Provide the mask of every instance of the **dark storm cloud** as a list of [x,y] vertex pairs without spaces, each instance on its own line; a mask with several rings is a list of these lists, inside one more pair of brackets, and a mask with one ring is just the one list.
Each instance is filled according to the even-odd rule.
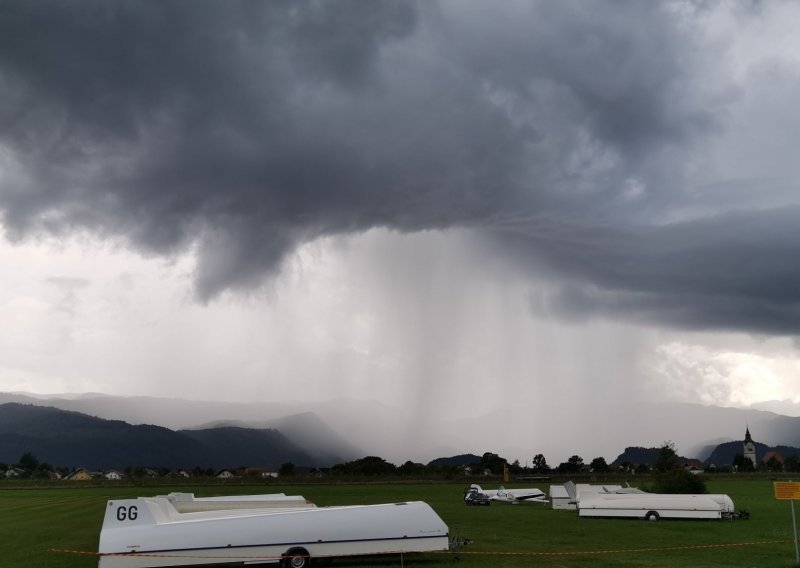
[[[578,226],[551,219],[530,219],[523,222],[499,224],[505,249],[518,258],[526,254],[531,257],[530,264],[546,264],[555,268],[558,274],[569,274],[575,277],[547,298],[535,297],[530,306],[539,314],[553,313],[578,321],[619,314],[635,319],[654,320],[680,328],[711,328],[794,335],[800,332],[800,265],[790,260],[800,256],[800,206],[744,214],[731,213],[707,219],[677,223],[660,227],[589,225]],[[513,247],[508,246],[511,239],[516,241]]]
[[[729,244],[717,220],[692,224],[697,240],[687,240],[684,225],[650,227],[662,211],[678,207],[683,196],[687,161],[720,126],[724,113],[703,75],[714,58],[671,4],[642,2],[419,3],[401,2],[106,2],[17,2],[0,6],[0,210],[9,237],[18,239],[40,231],[64,233],[81,228],[123,240],[143,251],[167,254],[198,244],[197,288],[200,298],[209,299],[223,290],[258,286],[298,244],[326,234],[355,233],[377,226],[406,231],[455,227],[486,229],[511,215],[547,215],[563,221],[557,227],[516,230],[531,251],[583,282],[619,296],[617,307],[585,296],[598,309],[667,317],[670,303],[685,306],[688,298],[709,297],[711,282],[725,286],[724,295],[741,303],[762,301],[763,281],[782,282],[778,263],[761,266],[763,279],[750,275],[720,275],[748,251],[770,249],[773,240]],[[639,226],[626,235],[617,228],[587,248],[586,234],[598,226]],[[750,322],[753,303],[731,312]],[[678,325],[701,325],[701,317],[685,316]],[[653,299],[639,307],[639,293]]]
[[[2,191],[3,218],[13,237],[37,229],[61,230],[80,226],[125,237],[138,246],[161,252],[201,239],[198,291],[205,297],[231,286],[250,285],[273,268],[296,243],[330,232],[356,231],[378,225],[410,229],[449,225],[475,216],[485,205],[487,180],[507,191],[505,153],[518,153],[506,119],[472,90],[438,77],[442,65],[425,68],[422,54],[395,55],[396,63],[382,53],[413,35],[419,16],[411,4],[396,2],[245,3],[175,2],[152,4],[115,2],[35,3],[6,3],[0,38],[5,103],[2,108],[3,142],[8,164]],[[412,68],[422,59],[422,71]]]

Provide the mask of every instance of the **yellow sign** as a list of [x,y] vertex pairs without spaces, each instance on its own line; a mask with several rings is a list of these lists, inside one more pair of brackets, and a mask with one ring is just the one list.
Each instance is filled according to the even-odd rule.
[[783,500],[800,500],[800,482],[774,482],[775,499]]

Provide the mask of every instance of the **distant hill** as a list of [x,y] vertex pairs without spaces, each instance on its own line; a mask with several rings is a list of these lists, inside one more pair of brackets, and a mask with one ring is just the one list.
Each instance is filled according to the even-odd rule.
[[271,466],[276,468],[285,462],[291,462],[299,466],[312,465],[316,463],[308,453],[294,444],[279,431],[270,429],[255,429],[232,427],[222,427],[196,430],[185,430],[178,432],[195,440],[211,452],[209,459],[217,468],[226,463],[228,467],[251,466]]
[[[546,409],[546,396],[534,402],[521,400],[489,413],[470,414],[468,418],[449,420],[446,413],[427,413],[423,416],[371,400],[340,399],[321,401],[248,402],[202,401],[153,397],[125,397],[95,393],[44,395],[0,392],[0,403],[16,402],[55,407],[136,425],[155,424],[177,431],[203,424],[277,430],[313,457],[317,463],[343,463],[368,455],[380,456],[395,464],[411,460],[425,463],[438,457],[469,453],[480,455],[488,451],[525,463],[535,454],[542,453],[554,465],[574,454],[585,457],[604,456],[608,462],[625,446],[658,447],[666,440],[673,441],[678,454],[706,460],[720,443],[741,440],[748,425],[755,440],[771,446],[781,445],[800,447],[800,417],[779,415],[765,410],[719,407],[685,403],[609,401],[599,406],[588,400],[577,400],[569,420],[559,420],[556,432]],[[780,407],[795,412],[794,408],[782,403]],[[536,432],[549,434],[531,437]]]
[[770,425],[770,429],[765,432],[764,436],[759,436],[765,441],[780,444],[788,446],[796,447],[800,446],[800,417],[780,416],[776,416]]
[[[734,459],[737,454],[743,454],[743,447],[742,442],[727,442],[717,446],[705,462],[706,464],[724,465],[728,465],[732,464]],[[768,451],[777,451],[784,457],[795,455],[800,455],[800,448],[785,445],[771,446],[761,443],[755,442],[756,456],[759,461]]]
[[83,467],[94,470],[110,468],[121,469],[131,466],[178,468],[214,468],[248,466],[277,468],[282,463],[291,462],[297,465],[330,465],[316,463],[312,457],[276,430],[259,430],[239,428],[215,428],[187,431],[174,431],[160,426],[144,425],[132,425],[122,421],[101,419],[81,413],[40,406],[8,403],[0,405],[0,462],[15,463],[25,452],[32,452],[40,461],[61,467]]
[[[714,464],[718,466],[731,465],[736,455],[743,453],[742,441],[733,441],[719,444],[712,449],[708,458],[702,461],[707,465]],[[625,463],[652,465],[657,460],[660,448],[627,447],[612,463],[618,465]],[[756,441],[756,455],[759,460],[769,451],[776,451],[784,457],[795,455],[800,455],[800,448],[784,445],[770,446]],[[694,458],[678,457],[682,463],[687,463]]]
[[774,400],[757,403],[750,405],[750,408],[758,410],[774,412],[774,413],[791,417],[800,417],[800,403],[788,400]]
[[268,420],[256,421],[226,420],[208,423],[190,430],[227,427],[247,428],[261,430],[265,429],[278,430],[290,440],[313,456],[317,463],[326,464],[344,463],[363,456],[364,452],[358,449],[333,430],[315,414],[311,412],[304,412]]
[[435,459],[428,463],[428,466],[464,466],[480,462],[482,457],[474,454],[462,454],[450,457],[443,457]]
[[0,404],[11,402],[53,407],[112,420],[121,420],[133,425],[144,424],[155,424],[177,431],[188,429],[192,430],[231,426],[261,430],[266,429],[277,430],[312,457],[313,465],[330,465],[362,457],[366,453],[340,435],[316,414],[308,411],[298,412],[288,405],[257,403],[252,404],[197,401],[151,397],[122,397],[95,393],[43,396],[26,393],[0,393]]

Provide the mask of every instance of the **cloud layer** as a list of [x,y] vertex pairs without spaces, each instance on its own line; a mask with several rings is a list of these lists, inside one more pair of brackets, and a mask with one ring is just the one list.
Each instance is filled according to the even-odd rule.
[[494,245],[487,247],[524,271],[562,283],[531,303],[531,310],[567,318],[621,317],[693,329],[727,329],[779,334],[797,334],[800,285],[797,185],[795,94],[800,93],[800,49],[791,41],[764,43],[765,28],[776,38],[798,8],[786,2],[752,7],[731,3],[669,2],[267,2],[18,2],[5,2],[0,27],[0,208],[7,237],[18,240],[43,233],[61,235],[84,231],[121,242],[146,254],[172,255],[196,247],[195,289],[201,300],[260,286],[299,245],[327,235],[361,233],[377,227],[403,232],[468,229]]

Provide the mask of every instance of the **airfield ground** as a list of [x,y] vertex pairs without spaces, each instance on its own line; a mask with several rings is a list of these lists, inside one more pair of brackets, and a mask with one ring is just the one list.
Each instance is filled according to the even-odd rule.
[[[547,567],[694,566],[796,566],[790,502],[775,500],[771,478],[723,479],[707,479],[709,492],[730,494],[738,509],[750,511],[751,520],[721,521],[678,520],[650,522],[636,520],[579,518],[574,511],[554,511],[541,504],[506,505],[498,502],[489,507],[466,507],[461,495],[468,482],[434,483],[258,484],[123,486],[64,487],[60,485],[0,485],[0,567],[95,568],[98,537],[107,499],[160,494],[171,491],[193,492],[198,496],[282,492],[304,495],[320,506],[426,500],[449,525],[451,534],[474,540],[455,559],[451,553],[335,560],[334,566],[349,567],[415,566],[421,568],[497,566],[502,567],[543,566]],[[548,483],[507,485],[511,487],[536,485],[546,491]],[[800,519],[800,503],[796,503],[797,512]]]

